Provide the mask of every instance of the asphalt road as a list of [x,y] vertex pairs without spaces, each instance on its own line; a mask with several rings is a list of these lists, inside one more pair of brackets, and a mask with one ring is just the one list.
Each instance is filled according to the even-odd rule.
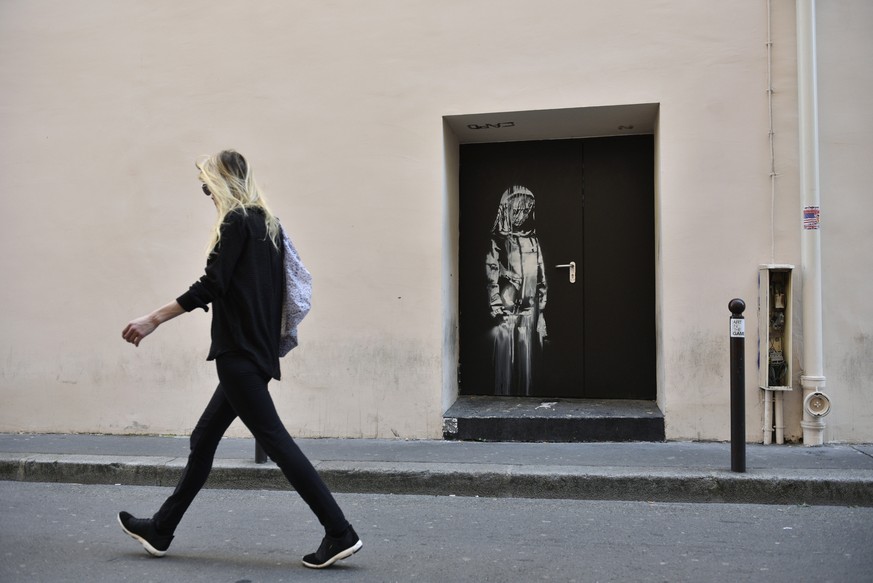
[[166,558],[148,557],[139,544],[122,533],[114,517],[123,508],[137,515],[149,515],[171,491],[167,488],[149,487],[0,482],[0,581],[81,582],[221,582],[242,583],[295,581],[344,582],[566,581],[585,582],[610,581],[750,581],[783,582],[814,581],[857,582],[873,580],[873,508],[624,502],[340,494],[337,498],[364,541],[362,551],[328,571],[312,571],[302,566],[298,558],[316,548],[321,536],[320,526],[294,492],[204,489],[182,523]]

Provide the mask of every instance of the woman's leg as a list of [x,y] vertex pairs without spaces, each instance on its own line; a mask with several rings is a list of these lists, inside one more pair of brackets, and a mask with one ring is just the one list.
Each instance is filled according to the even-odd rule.
[[290,436],[279,417],[267,388],[268,378],[247,358],[237,355],[223,355],[216,360],[221,387],[230,404],[270,458],[275,461],[287,479],[315,514],[330,536],[340,536],[348,529],[349,525],[337,503],[317,472]]
[[216,449],[224,433],[237,415],[227,398],[220,383],[200,418],[190,438],[190,453],[187,464],[173,494],[165,502],[154,516],[155,527],[160,533],[172,534],[195,497],[205,483],[211,470]]

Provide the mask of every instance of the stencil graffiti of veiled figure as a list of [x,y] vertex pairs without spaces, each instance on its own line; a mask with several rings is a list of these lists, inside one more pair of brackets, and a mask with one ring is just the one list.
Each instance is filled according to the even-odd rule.
[[495,380],[495,395],[531,395],[536,363],[546,332],[543,311],[546,305],[546,283],[543,259],[535,227],[535,202],[533,193],[523,186],[513,186],[503,193],[492,230],[491,248],[485,260],[489,302],[494,324],[492,331]]

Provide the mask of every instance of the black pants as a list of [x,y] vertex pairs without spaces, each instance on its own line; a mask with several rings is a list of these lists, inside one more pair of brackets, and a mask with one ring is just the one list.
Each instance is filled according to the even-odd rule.
[[224,433],[238,415],[270,458],[275,461],[289,482],[313,511],[329,535],[338,536],[346,531],[348,523],[329,490],[312,465],[290,436],[279,417],[267,388],[268,378],[245,356],[233,354],[220,356],[215,360],[220,383],[191,435],[191,450],[185,470],[174,492],[154,516],[156,528],[162,532],[173,533],[189,506],[206,481],[212,467],[215,452]]

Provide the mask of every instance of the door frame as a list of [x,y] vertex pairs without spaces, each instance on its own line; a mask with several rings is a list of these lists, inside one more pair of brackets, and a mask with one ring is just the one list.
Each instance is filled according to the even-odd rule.
[[653,307],[655,320],[656,402],[661,411],[666,411],[663,379],[661,266],[660,249],[661,217],[660,212],[660,168],[658,120],[660,104],[643,104],[519,112],[497,112],[481,114],[443,116],[443,150],[444,178],[442,192],[442,270],[441,300],[443,319],[441,409],[444,414],[458,398],[459,346],[459,212],[460,190],[459,177],[460,147],[461,143],[536,140],[650,134],[654,136],[654,195],[655,303]]

